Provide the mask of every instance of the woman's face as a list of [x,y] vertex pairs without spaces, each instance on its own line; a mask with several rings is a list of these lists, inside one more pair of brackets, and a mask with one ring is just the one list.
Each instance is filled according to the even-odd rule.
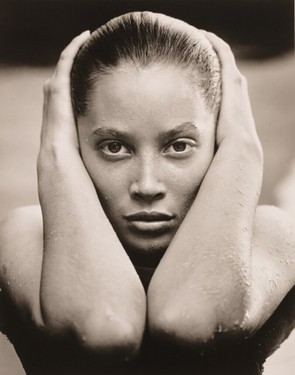
[[194,200],[199,187],[213,157],[214,149],[215,117],[206,107],[185,69],[168,65],[156,65],[146,68],[139,68],[127,64],[115,70],[109,75],[99,76],[91,94],[87,115],[78,118],[78,127],[82,158],[97,190],[101,203],[120,240],[128,254],[143,263],[148,259],[161,256],[168,246]]

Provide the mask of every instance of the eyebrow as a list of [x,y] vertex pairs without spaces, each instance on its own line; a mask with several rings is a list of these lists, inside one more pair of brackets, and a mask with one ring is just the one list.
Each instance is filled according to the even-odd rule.
[[99,137],[109,136],[113,136],[114,138],[118,138],[126,141],[130,141],[134,138],[132,134],[127,132],[112,128],[110,127],[104,126],[102,127],[97,128],[91,133],[94,135],[101,136]]
[[191,122],[185,122],[171,129],[161,132],[160,133],[159,138],[164,140],[168,138],[169,139],[179,136],[182,133],[193,132],[198,139],[200,135],[200,133],[196,125]]
[[[165,140],[177,137],[182,133],[193,132],[198,139],[200,135],[198,128],[194,123],[190,122],[185,122],[171,129],[160,132],[158,138],[161,140]],[[105,126],[101,127],[97,127],[91,134],[102,137],[107,136],[111,136],[127,141],[131,141],[135,138],[132,134],[125,131],[120,130]]]

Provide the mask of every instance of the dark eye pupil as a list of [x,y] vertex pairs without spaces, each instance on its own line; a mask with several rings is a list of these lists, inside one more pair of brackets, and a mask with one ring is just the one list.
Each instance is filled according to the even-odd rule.
[[117,153],[121,150],[122,146],[121,144],[116,142],[113,142],[109,144],[108,147],[109,151],[113,153]]
[[182,142],[177,142],[173,144],[173,147],[175,151],[180,152],[184,151],[186,148],[186,143]]

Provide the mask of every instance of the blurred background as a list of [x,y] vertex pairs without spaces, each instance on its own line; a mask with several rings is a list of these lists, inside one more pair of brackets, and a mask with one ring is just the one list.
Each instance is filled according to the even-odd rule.
[[[42,113],[42,87],[45,80],[50,77],[61,51],[74,36],[87,29],[93,30],[113,17],[133,10],[147,10],[164,13],[183,20],[197,27],[215,32],[231,45],[238,60],[238,66],[248,80],[251,101],[258,131],[264,151],[265,158],[264,179],[260,203],[278,204],[295,212],[295,123],[294,24],[294,5],[292,0],[83,0],[0,0],[0,200],[0,219],[10,210],[19,206],[37,203],[36,157],[38,152]],[[284,375],[289,374],[284,367]]]

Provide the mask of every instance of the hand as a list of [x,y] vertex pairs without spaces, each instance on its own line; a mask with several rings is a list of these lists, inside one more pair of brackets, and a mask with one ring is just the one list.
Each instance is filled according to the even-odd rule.
[[229,137],[234,140],[243,139],[253,144],[261,151],[261,146],[257,135],[249,98],[246,79],[237,68],[234,56],[228,44],[214,34],[206,31],[202,31],[213,46],[220,60],[221,66],[222,92],[222,100],[217,127],[216,138],[217,146],[220,146],[224,139]]
[[85,31],[71,41],[71,42],[62,52],[53,77],[46,82],[44,86],[44,98],[43,117],[41,137],[41,146],[40,155],[43,151],[56,152],[57,149],[67,153],[68,149],[77,151],[79,147],[74,115],[72,107],[70,89],[70,73],[74,59],[79,49],[85,41],[90,35],[90,31]]

